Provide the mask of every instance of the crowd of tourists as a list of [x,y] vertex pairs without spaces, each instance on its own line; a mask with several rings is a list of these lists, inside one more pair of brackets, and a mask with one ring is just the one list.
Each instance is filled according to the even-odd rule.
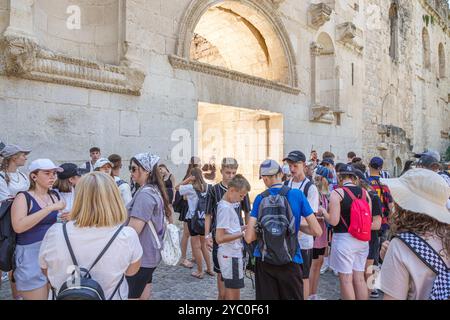
[[[238,161],[231,157],[223,158],[218,167],[212,162],[203,165],[198,157],[192,157],[184,177],[179,182],[157,155],[149,153],[136,154],[129,162],[130,182],[121,178],[122,158],[117,153],[103,159],[100,148],[90,148],[90,160],[81,166],[71,163],[57,165],[49,159],[35,159],[23,170],[31,150],[17,145],[0,143],[0,264],[3,285],[9,282],[14,299],[34,300],[105,299],[117,300],[132,299],[151,300],[154,271],[167,259],[167,249],[174,249],[177,267],[191,269],[192,281],[201,281],[205,276],[217,277],[217,300],[239,300],[246,274],[253,275],[255,282],[255,299],[260,300],[323,300],[318,289],[322,274],[332,271],[339,280],[341,300],[365,300],[382,296],[384,300],[450,300],[450,173],[442,165],[439,153],[431,151],[416,155],[417,160],[408,161],[400,176],[391,178],[381,157],[374,157],[366,162],[353,152],[349,152],[347,163],[338,163],[333,152],[324,152],[320,160],[316,150],[307,158],[304,152],[297,150],[288,153],[280,163],[271,158],[260,164],[259,177],[267,189],[254,199],[250,199],[251,186],[248,178],[240,174]],[[181,239],[174,237],[174,243],[166,242],[175,218],[179,220]],[[192,260],[187,256],[190,242]]]

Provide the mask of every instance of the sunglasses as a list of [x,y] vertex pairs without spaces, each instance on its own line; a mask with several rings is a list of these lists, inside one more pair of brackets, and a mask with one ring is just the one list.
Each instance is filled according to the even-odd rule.
[[138,169],[139,168],[135,166],[131,166],[130,164],[129,169],[129,170],[131,173],[135,173]]

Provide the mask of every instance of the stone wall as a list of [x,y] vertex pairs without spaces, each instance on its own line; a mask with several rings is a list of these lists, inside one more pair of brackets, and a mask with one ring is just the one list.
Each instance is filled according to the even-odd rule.
[[[191,133],[190,141],[184,142],[194,150],[194,132],[199,102],[274,112],[283,116],[283,150],[301,149],[308,153],[313,148],[321,153],[330,149],[337,154],[339,160],[345,161],[347,151],[352,150],[365,157],[383,154],[392,170],[397,157],[404,161],[411,149],[405,141],[409,140],[413,151],[420,151],[427,146],[443,151],[448,144],[441,131],[449,130],[448,98],[449,78],[436,80],[438,47],[441,42],[446,46],[447,71],[449,62],[448,35],[437,24],[429,26],[432,70],[424,72],[420,66],[422,59],[419,46],[425,10],[418,2],[400,1],[401,14],[399,62],[394,64],[389,57],[389,0],[373,0],[359,1],[359,7],[341,7],[345,1],[325,1],[332,10],[320,7],[313,25],[309,19],[311,5],[322,1],[279,0],[275,6],[270,0],[241,0],[242,5],[259,9],[260,14],[271,18],[270,23],[281,44],[273,56],[285,55],[287,81],[280,83],[189,61],[190,51],[183,51],[184,36],[192,40],[195,22],[185,18],[188,9],[195,13],[196,6],[202,9],[207,0],[138,0],[128,1],[117,1],[123,21],[123,34],[110,32],[117,25],[111,20],[97,20],[93,10],[86,16],[88,29],[103,21],[108,34],[106,46],[112,45],[113,39],[122,39],[114,57],[95,53],[96,43],[91,36],[70,39],[75,43],[66,47],[65,55],[100,61],[83,62],[84,68],[79,68],[80,61],[63,59],[55,53],[61,44],[57,38],[46,35],[43,26],[30,25],[16,17],[10,22],[36,37],[38,44],[49,51],[35,48],[31,55],[9,40],[0,49],[9,59],[0,58],[0,136],[2,140],[30,146],[34,149],[29,158],[49,157],[58,162],[87,160],[89,146],[101,146],[104,155],[119,153],[128,161],[136,152],[150,151],[160,154],[164,162],[179,176],[183,175],[186,166],[172,163],[172,156],[179,151],[179,136],[187,131]],[[334,91],[326,100],[335,100],[333,106],[325,106],[324,113],[328,122],[311,121],[313,96],[311,44],[319,41],[319,35],[325,33],[330,37],[334,48],[335,74],[325,72],[316,87],[325,86],[325,92]],[[381,7],[382,26],[376,30],[367,30],[365,10],[371,3]],[[35,66],[55,58],[58,66],[36,80]],[[8,1],[0,0],[0,33],[8,24],[6,11]],[[58,67],[66,70],[65,83],[59,80]],[[387,125],[394,134],[388,136],[380,125]],[[26,19],[42,6],[20,15]],[[11,0],[12,5],[28,1]],[[90,70],[98,70],[93,80]],[[93,3],[79,0],[80,5]],[[103,79],[109,79],[105,85],[100,85]],[[37,61],[33,52],[40,52]],[[10,69],[2,67],[7,61]]]

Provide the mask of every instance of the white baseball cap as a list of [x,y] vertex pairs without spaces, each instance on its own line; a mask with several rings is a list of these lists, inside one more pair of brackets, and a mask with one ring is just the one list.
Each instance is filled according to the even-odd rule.
[[65,170],[64,169],[55,165],[51,160],[47,159],[37,159],[30,163],[29,170],[31,172],[33,172],[37,170],[54,170],[58,172],[62,172]]
[[406,210],[427,215],[443,223],[450,224],[450,213],[446,207],[447,201],[450,196],[450,188],[442,177],[430,170],[424,169],[411,169],[399,178],[393,179],[380,179],[380,183],[387,185],[396,203],[402,208]]
[[108,159],[104,158],[101,158],[97,160],[94,166],[94,170],[99,169],[105,165],[108,164],[112,167],[113,167],[113,165]]

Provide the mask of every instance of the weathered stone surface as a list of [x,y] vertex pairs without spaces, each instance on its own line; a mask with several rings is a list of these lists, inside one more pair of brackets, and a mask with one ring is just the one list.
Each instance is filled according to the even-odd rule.
[[[67,1],[59,1],[52,7],[47,0],[35,6],[28,0],[0,0],[0,120],[7,125],[0,126],[0,139],[33,147],[30,160],[43,154],[58,162],[67,160],[83,161],[91,144],[100,145],[105,153],[121,153],[126,161],[136,152],[151,150],[168,159],[179,141],[170,139],[176,128],[190,131],[192,151],[196,140],[194,132],[199,102],[224,105],[280,113],[283,117],[283,139],[280,143],[285,152],[293,148],[309,151],[312,147],[320,152],[331,150],[343,161],[350,148],[365,158],[377,155],[385,156],[387,169],[393,172],[414,152],[429,148],[443,152],[449,144],[450,118],[449,104],[450,64],[448,7],[445,1],[363,0],[356,7],[353,1],[244,0],[215,2],[222,9],[209,11],[211,0],[153,0],[69,1],[81,8],[81,30],[64,29]],[[191,45],[198,23],[206,13],[211,16],[197,39],[198,51],[191,52]],[[430,41],[427,51],[430,58],[429,68],[424,68],[422,37],[426,28]],[[390,8],[394,2],[398,13],[395,33],[391,29]],[[176,175],[184,175],[185,164],[167,162]],[[314,29],[308,26],[310,8],[319,8]],[[318,43],[324,48],[315,55],[310,54],[311,43]],[[378,129],[380,125],[397,130],[389,137]],[[391,50],[391,34],[396,35],[395,50]],[[40,112],[36,118],[28,116],[31,110]],[[58,145],[55,140],[69,143]],[[317,60],[313,69],[312,59]]]

